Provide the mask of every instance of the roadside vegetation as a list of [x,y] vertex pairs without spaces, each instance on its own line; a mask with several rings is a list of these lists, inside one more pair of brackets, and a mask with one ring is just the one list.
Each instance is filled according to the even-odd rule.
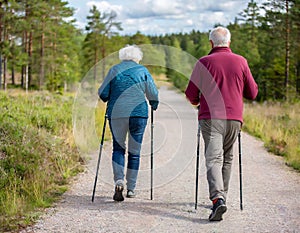
[[82,161],[76,148],[73,140],[72,129],[72,112],[73,96],[63,96],[46,92],[34,92],[26,94],[16,90],[7,92],[0,92],[0,201],[0,232],[11,231],[17,230],[33,222],[39,215],[39,209],[48,207],[63,193],[67,190],[67,185],[70,178],[82,170]]
[[257,104],[259,103],[251,104],[246,104],[245,109],[244,122],[244,130],[261,139],[268,150],[276,155],[283,156],[287,165],[292,167],[300,172],[300,103],[294,103],[268,102],[270,103]]
[[[92,6],[88,15],[85,30],[78,29],[75,25],[75,21],[65,19],[74,17],[75,10],[68,6],[68,1],[39,0],[23,1],[5,0],[0,2],[0,218],[0,232],[17,230],[33,222],[39,214],[37,210],[50,206],[66,190],[69,179],[82,170],[83,160],[76,149],[72,132],[72,116],[73,96],[67,93],[74,91],[78,83],[94,65],[127,44],[147,45],[152,44],[169,46],[198,58],[209,53],[210,49],[207,31],[201,31],[197,28],[188,33],[176,33],[152,36],[144,35],[137,31],[134,35],[118,35],[123,29],[115,12],[101,12],[96,6]],[[299,101],[300,91],[300,46],[299,1],[263,1],[259,4],[255,0],[250,0],[246,9],[241,12],[234,21],[224,26],[228,27],[232,35],[231,51],[246,57],[254,77],[259,86],[258,103],[246,105],[244,130],[264,141],[269,151],[285,158],[287,164],[300,171],[300,105]],[[164,52],[154,50],[150,53],[144,53],[149,60],[158,59],[162,67],[149,67],[150,72],[159,76],[156,81],[163,82],[167,80],[180,90],[184,90],[188,81],[184,75],[191,71],[191,63],[167,48]],[[99,102],[96,111],[95,122],[97,135],[101,136],[104,111]],[[100,74],[95,68],[92,73],[95,81]],[[102,73],[109,68],[110,64],[103,62]],[[173,70],[165,67],[179,67],[183,69]],[[106,140],[110,137],[109,130],[106,130]],[[85,139],[84,129],[79,136]],[[94,142],[88,142],[99,145],[96,137]],[[89,144],[85,149],[90,149]],[[53,93],[65,93],[60,95]]]

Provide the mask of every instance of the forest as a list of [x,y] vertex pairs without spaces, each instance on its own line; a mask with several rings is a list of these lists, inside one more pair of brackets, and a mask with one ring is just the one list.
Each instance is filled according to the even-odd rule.
[[[87,20],[87,24],[84,30],[76,28],[75,23],[72,19],[75,9],[69,7],[67,1],[59,0],[0,0],[0,88],[4,90],[11,88],[20,88],[26,90],[48,90],[54,92],[65,92],[74,90],[88,71],[99,61],[127,44],[155,44],[172,46],[188,53],[197,58],[207,54],[210,49],[208,41],[208,32],[197,28],[188,33],[179,33],[160,35],[143,35],[138,31],[133,35],[119,35],[122,30],[122,23],[117,21],[117,14],[113,12],[100,12],[94,5],[90,10]],[[253,0],[251,0],[246,8],[236,16],[229,25],[221,25],[228,27],[232,35],[231,50],[247,58],[254,77],[260,87],[257,101],[274,100],[287,100],[294,101],[299,99],[300,89],[300,26],[299,22],[300,14],[300,0],[272,0],[259,4]],[[184,89],[187,81],[181,74],[173,70],[156,69],[152,72],[164,72],[171,81],[180,89]]]
[[[95,82],[105,75],[92,68],[100,62],[102,71],[107,71],[112,63],[108,58],[126,44],[134,44],[151,49],[151,53],[144,51],[144,62],[155,59],[154,64],[162,64],[158,67],[148,66],[153,76],[164,76],[180,90],[184,90],[188,80],[187,75],[195,64],[189,64],[189,60],[177,55],[184,54],[193,61],[209,53],[210,49],[208,38],[209,32],[196,28],[188,33],[178,33],[159,35],[145,35],[138,31],[133,35],[121,35],[123,27],[115,12],[101,12],[95,6],[91,7],[84,30],[77,28],[74,16],[75,9],[68,6],[68,2],[63,0],[0,0],[0,158],[0,232],[19,230],[35,222],[41,214],[39,210],[51,206],[68,188],[68,183],[71,178],[83,170],[83,166],[86,162],[79,152],[74,137],[72,114],[74,110],[74,94],[87,74],[92,74]],[[227,27],[231,31],[232,37],[231,50],[247,59],[254,77],[259,86],[258,103],[245,103],[245,123],[242,129],[263,140],[267,150],[284,158],[285,163],[299,171],[300,167],[299,119],[300,91],[300,0],[266,0],[261,4],[250,0],[246,8],[237,15]],[[103,124],[104,110],[97,108],[96,122],[99,129]],[[175,70],[176,65],[188,66]]]

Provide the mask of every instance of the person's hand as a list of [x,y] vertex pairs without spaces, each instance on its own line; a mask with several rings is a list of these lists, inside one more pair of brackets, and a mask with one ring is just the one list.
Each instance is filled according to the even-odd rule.
[[152,110],[156,111],[158,107],[159,102],[157,101],[150,101],[150,103]]

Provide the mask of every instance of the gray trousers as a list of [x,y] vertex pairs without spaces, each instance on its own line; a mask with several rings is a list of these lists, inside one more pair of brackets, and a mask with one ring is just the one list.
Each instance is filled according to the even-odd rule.
[[211,120],[200,120],[200,124],[203,138],[205,145],[205,155],[207,174],[207,178],[209,186],[209,196],[211,200],[218,198],[223,198],[226,202],[226,200],[231,172],[231,169],[233,157],[233,146],[236,140],[238,134],[241,128],[241,122],[232,120],[221,120],[213,119]]

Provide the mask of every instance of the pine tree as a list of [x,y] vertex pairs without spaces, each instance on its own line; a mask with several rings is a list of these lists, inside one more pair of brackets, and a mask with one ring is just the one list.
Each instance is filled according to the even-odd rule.
[[[273,76],[275,79],[273,83],[274,84],[279,87],[275,93],[273,98],[280,98],[285,99],[287,98],[287,94],[289,82],[290,58],[290,15],[289,11],[291,6],[291,1],[287,0],[273,0],[267,2],[263,4],[263,8],[265,11],[265,16],[261,20],[262,24],[262,28],[266,30],[267,34],[270,36],[269,49],[269,55],[271,51],[272,56],[268,56],[272,59],[268,62],[275,65],[269,70],[270,73],[273,69],[274,74],[268,73],[268,76]],[[280,68],[283,64],[283,69]]]
[[[107,39],[113,36],[119,34],[113,30],[122,30],[121,23],[115,21],[117,16],[115,12],[105,13],[101,13],[94,5],[90,10],[90,14],[91,15],[87,16],[88,21],[88,25],[86,27],[87,35],[85,39],[83,47],[84,51],[85,61],[85,69],[92,67],[97,64],[99,60],[105,58],[107,49],[106,44]],[[105,65],[105,61],[104,59],[102,70],[102,77],[104,77]],[[94,66],[94,80],[96,80],[97,75],[97,70]]]
[[292,69],[291,75],[294,75],[294,82],[291,81],[295,88],[297,94],[299,98],[300,94],[300,20],[299,22],[300,14],[300,0],[293,0],[291,6],[290,10],[291,28],[291,50],[290,48],[291,54],[291,59],[293,63],[294,64],[290,66],[294,69]]

